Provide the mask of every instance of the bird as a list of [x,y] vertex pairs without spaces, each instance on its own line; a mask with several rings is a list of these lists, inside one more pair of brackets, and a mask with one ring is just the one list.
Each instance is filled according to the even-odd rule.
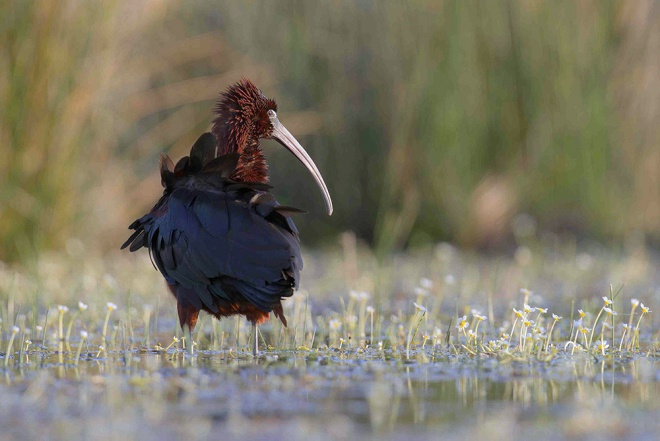
[[164,277],[169,290],[176,300],[179,323],[186,336],[188,353],[193,356],[192,332],[202,310],[219,319],[237,314],[244,316],[254,327],[254,357],[258,354],[258,326],[268,320],[271,313],[287,326],[281,302],[298,288],[303,264],[301,255],[299,234],[291,216],[304,211],[279,204],[271,192],[268,167],[260,143],[261,139],[273,139],[292,153],[308,170],[321,190],[328,215],[333,213],[332,200],[322,176],[310,156],[278,119],[276,101],[266,97],[252,81],[243,78],[221,93],[215,105],[211,131],[202,134],[192,146],[189,155],[181,158],[176,164],[165,154],[161,154],[159,166],[163,194],[151,210],[128,226],[133,232],[121,248],[133,252],[146,247],[154,265]]

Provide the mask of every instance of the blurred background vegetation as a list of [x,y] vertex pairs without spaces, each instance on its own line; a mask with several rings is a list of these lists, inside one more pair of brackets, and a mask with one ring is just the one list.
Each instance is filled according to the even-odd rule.
[[278,99],[280,119],[307,149],[323,173],[335,201],[335,215],[324,216],[322,200],[310,177],[293,157],[269,141],[265,146],[279,200],[311,211],[297,220],[307,246],[335,244],[339,233],[351,230],[381,253],[443,240],[478,248],[506,247],[516,232],[531,228],[613,243],[634,236],[660,244],[660,5],[653,1],[532,1],[420,0],[411,2],[371,0],[320,2],[297,0],[257,1],[89,1],[7,0],[0,3],[0,260],[23,260],[44,249],[58,249],[75,237],[92,249],[115,250],[127,235],[127,225],[153,205],[161,190],[156,169],[160,151],[175,157],[185,154],[198,135],[208,127],[216,94],[241,77],[251,78],[268,96]]

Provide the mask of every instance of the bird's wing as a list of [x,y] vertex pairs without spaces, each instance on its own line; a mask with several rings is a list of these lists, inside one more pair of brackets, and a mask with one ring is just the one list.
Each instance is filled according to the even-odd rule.
[[278,303],[283,295],[289,295],[298,280],[302,262],[297,233],[291,220],[278,212],[278,205],[269,193],[253,191],[244,196],[232,191],[206,191],[194,189],[177,188],[155,210],[137,221],[132,226],[136,231],[124,246],[132,242],[131,251],[144,246],[148,247],[158,268],[170,284],[176,283],[195,290],[199,297],[195,302],[201,309],[201,303],[213,311],[217,309],[212,296],[230,298],[225,291],[228,284],[261,309],[270,310]]

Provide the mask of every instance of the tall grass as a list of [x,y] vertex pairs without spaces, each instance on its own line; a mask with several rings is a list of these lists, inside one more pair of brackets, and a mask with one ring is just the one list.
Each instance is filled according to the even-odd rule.
[[[263,2],[105,2],[100,6],[81,1],[53,2],[34,0],[1,3],[0,49],[0,259],[16,258],[21,252],[58,247],[69,237],[98,237],[93,246],[114,246],[124,232],[125,224],[152,204],[159,191],[154,165],[159,151],[181,155],[208,124],[216,92],[243,75],[254,79],[266,93],[278,99],[282,120],[310,152],[325,175],[337,207],[332,219],[304,215],[298,221],[307,244],[333,240],[337,231],[353,230],[385,252],[407,244],[421,244],[433,239],[449,239],[475,245],[497,245],[509,237],[512,217],[521,212],[531,213],[547,229],[572,231],[604,238],[622,238],[637,230],[657,238],[660,231],[657,142],[657,71],[658,11],[645,3],[620,1],[594,2],[365,1],[312,3],[294,0]],[[275,186],[283,202],[321,213],[320,198],[298,163],[283,151],[266,144]]]
[[136,207],[148,206],[159,191],[153,165],[160,151],[171,149],[184,151],[208,124],[209,104],[219,90],[241,75],[252,76],[266,85],[264,69],[252,63],[238,63],[242,55],[231,51],[218,33],[189,32],[177,14],[179,2],[105,2],[101,5],[75,0],[60,2],[31,0],[3,3],[0,7],[3,23],[0,32],[0,141],[3,150],[0,165],[0,259],[25,258],[42,249],[61,248],[70,237],[81,238],[87,246],[114,248],[128,221],[137,214]]
[[[659,132],[650,120],[642,124],[634,114],[653,115],[656,107],[643,97],[641,77],[657,86],[657,75],[634,75],[634,82],[621,81],[639,67],[649,73],[647,41],[659,32],[648,14],[657,18],[657,10],[634,2],[481,2],[475,1],[369,2],[335,2],[318,5],[302,1],[227,3],[215,8],[215,22],[222,26],[229,40],[254,58],[268,60],[280,76],[282,98],[293,103],[281,108],[313,108],[322,113],[322,134],[304,139],[327,176],[338,203],[333,224],[352,229],[387,250],[405,243],[423,243],[438,236],[486,246],[508,237],[512,217],[521,212],[530,212],[547,228],[611,238],[624,236],[634,228],[657,235],[659,230],[657,184],[651,173],[659,164],[656,152]],[[293,162],[272,158],[288,197],[299,198]],[[641,105],[633,110],[628,104],[624,118],[619,111],[621,86]],[[622,136],[639,123],[650,136],[645,139]],[[302,219],[304,229],[319,229],[318,219]],[[645,181],[633,189],[631,182]],[[644,222],[637,221],[642,210]]]

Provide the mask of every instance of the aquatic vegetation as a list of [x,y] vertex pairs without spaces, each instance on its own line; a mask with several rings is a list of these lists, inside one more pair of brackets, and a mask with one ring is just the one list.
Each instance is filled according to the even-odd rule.
[[[653,271],[631,282],[621,274],[636,262],[621,256],[602,255],[596,268],[585,271],[574,265],[576,254],[555,251],[556,255],[531,254],[533,264],[499,258],[486,259],[441,246],[429,254],[405,256],[379,266],[370,254],[360,251],[359,268],[354,268],[355,280],[342,279],[346,266],[341,254],[309,254],[304,289],[284,303],[289,328],[274,320],[259,328],[263,353],[255,360],[251,354],[253,330],[242,317],[219,321],[202,315],[191,343],[182,336],[173,308],[160,305],[172,301],[147,258],[130,261],[123,256],[90,257],[75,265],[60,256],[45,256],[30,270],[0,267],[0,354],[3,370],[0,392],[18,410],[49,427],[56,421],[35,412],[34,398],[62,409],[58,420],[71,422],[65,436],[81,436],[75,427],[86,427],[102,415],[126,427],[148,427],[141,439],[158,439],[168,431],[193,430],[199,438],[221,429],[237,439],[268,436],[277,428],[293,439],[332,438],[328,418],[340,421],[347,434],[362,433],[365,437],[386,432],[395,437],[408,437],[409,430],[440,431],[451,439],[495,433],[514,439],[525,439],[525,425],[519,421],[521,412],[533,412],[530,418],[536,430],[547,430],[547,440],[578,433],[602,434],[616,426],[634,435],[652,433],[659,389],[658,350],[660,344],[653,310],[658,301],[657,276]],[[585,421],[608,417],[606,426],[578,425],[577,414]],[[190,359],[186,350],[189,344],[197,345],[196,355]],[[112,431],[117,425],[109,424],[99,430]],[[33,435],[33,428],[22,425],[22,430]]]

